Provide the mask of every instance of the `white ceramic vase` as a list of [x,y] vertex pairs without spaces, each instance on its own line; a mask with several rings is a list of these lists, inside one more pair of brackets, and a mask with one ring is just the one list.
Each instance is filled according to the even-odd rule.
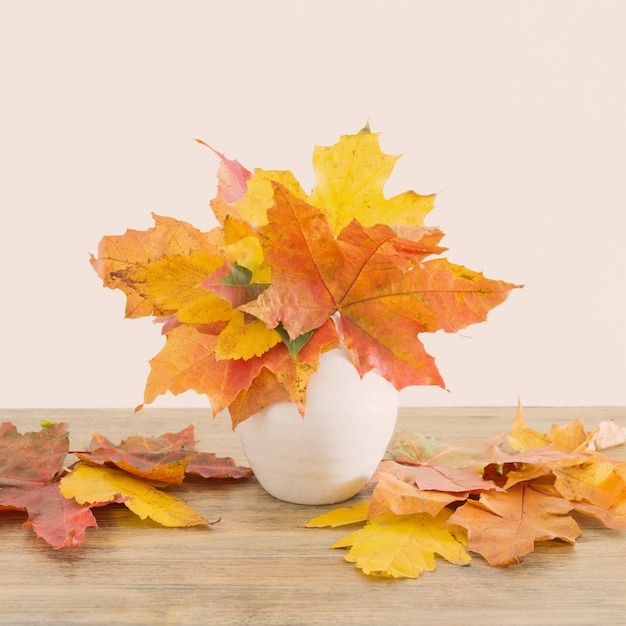
[[390,383],[374,372],[369,372],[361,379],[347,353],[340,348],[323,354],[317,371],[312,377],[307,390],[306,415],[302,418],[293,403],[276,403],[239,424],[236,430],[249,463],[261,485],[271,495],[281,500],[299,504],[331,504],[351,498],[365,486],[382,458],[395,429],[398,409],[398,393]]

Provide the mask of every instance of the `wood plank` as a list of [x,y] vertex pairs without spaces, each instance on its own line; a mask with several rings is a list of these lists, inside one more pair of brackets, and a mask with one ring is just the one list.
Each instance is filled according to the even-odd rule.
[[[89,530],[83,548],[54,551],[21,525],[26,516],[18,512],[0,512],[0,588],[2,592],[0,624],[335,624],[602,624],[623,623],[626,601],[626,532],[605,530],[591,520],[579,517],[584,536],[574,548],[559,542],[542,543],[521,565],[506,569],[491,568],[477,555],[469,567],[458,567],[438,559],[437,570],[416,580],[372,580],[343,560],[343,551],[329,549],[331,544],[346,533],[346,529],[305,529],[303,523],[335,506],[301,506],[280,502],[267,495],[253,478],[242,481],[192,481],[172,490],[209,518],[221,517],[221,523],[209,528],[167,529],[139,520],[122,506],[107,506],[96,513],[100,528]],[[41,418],[68,421],[74,449],[86,445],[93,430],[115,441],[134,433],[153,434],[176,431],[195,421],[199,449],[246,460],[226,418],[210,419],[208,410],[147,409],[136,416],[128,409],[77,410],[0,410],[0,421],[13,421],[21,432],[38,429]],[[484,436],[508,430],[516,410],[509,408],[437,408],[401,409],[398,428],[438,436]],[[588,428],[607,418],[626,426],[626,408],[526,408],[525,414],[530,425],[540,431],[582,415]],[[624,446],[608,452],[615,459],[626,460]],[[364,493],[349,504],[366,498]]]

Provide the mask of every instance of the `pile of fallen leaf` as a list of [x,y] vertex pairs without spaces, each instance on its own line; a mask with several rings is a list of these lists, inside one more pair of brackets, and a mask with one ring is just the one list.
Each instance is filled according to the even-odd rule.
[[163,526],[186,527],[213,523],[206,520],[182,500],[162,490],[165,486],[181,484],[186,475],[193,474],[205,478],[239,478],[253,475],[250,469],[237,466],[233,459],[195,450],[194,429],[192,425],[178,433],[155,437],[133,436],[116,445],[101,435],[94,434],[90,445],[86,450],[73,452],[79,460],[66,468],[66,458],[70,452],[67,424],[61,422],[44,424],[40,431],[20,434],[11,423],[0,424],[0,509],[27,510],[29,520],[23,525],[30,528],[54,548],[78,547],[84,539],[86,528],[98,526],[91,509],[113,503],[122,503],[142,519],[149,518]]
[[[591,516],[610,529],[626,529],[626,463],[610,459],[599,450],[626,442],[626,428],[607,420],[588,433],[581,418],[542,434],[527,426],[520,407],[508,438],[502,434],[480,439],[452,441],[398,433],[372,480],[371,500],[349,507],[339,508],[310,520],[308,527],[363,525],[334,544],[334,548],[349,548],[345,558],[368,575],[415,578],[435,568],[435,554],[454,564],[467,565],[471,560],[470,551],[479,554],[492,566],[507,566],[519,562],[540,541],[557,539],[573,544],[582,533],[573,513]],[[29,514],[25,524],[54,548],[77,547],[84,540],[86,528],[98,526],[91,509],[113,503],[122,503],[142,519],[149,518],[163,526],[184,527],[216,523],[208,521],[183,501],[163,490],[166,486],[181,484],[190,473],[204,478],[241,478],[253,475],[249,468],[237,466],[233,459],[195,450],[194,427],[156,437],[131,436],[117,445],[95,433],[87,450],[70,451],[67,424],[45,423],[40,431],[20,434],[11,423],[0,424],[0,509],[24,510]],[[67,467],[68,453],[78,458]]]
[[435,554],[454,564],[467,565],[471,560],[470,551],[479,554],[492,566],[507,566],[519,562],[523,556],[533,551],[536,542],[557,539],[573,544],[582,532],[572,513],[591,516],[610,529],[626,529],[626,462],[613,461],[598,450],[625,443],[626,429],[608,420],[591,432],[586,432],[582,417],[564,426],[554,426],[546,435],[528,428],[520,408],[509,436],[499,435],[491,438],[451,442],[415,435],[398,434],[372,480],[375,484],[370,501],[334,510],[309,521],[308,528],[360,524],[364,526],[335,542],[333,548],[350,548],[345,557],[368,575],[417,578],[425,571],[435,570]]

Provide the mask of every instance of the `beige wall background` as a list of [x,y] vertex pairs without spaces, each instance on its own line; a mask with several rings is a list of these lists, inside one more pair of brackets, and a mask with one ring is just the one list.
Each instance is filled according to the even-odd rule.
[[[368,118],[387,153],[404,153],[388,186],[389,195],[409,188],[441,195],[428,223],[443,228],[450,259],[494,277],[527,284],[491,314],[488,324],[469,328],[462,337],[438,334],[426,338],[427,347],[436,357],[449,389],[414,388],[401,393],[404,405],[512,405],[520,398],[525,405],[626,405],[626,266],[624,244],[626,121],[624,2],[603,0],[447,1],[350,0],[201,2],[1,0],[0,5],[0,330],[0,407],[125,407],[140,403],[150,357],[160,350],[163,340],[151,322],[123,320],[123,294],[103,289],[87,261],[102,235],[150,227],[152,211],[190,221],[202,229],[213,225],[208,203],[215,191],[216,159],[191,139],[201,137],[248,167],[291,168],[308,189],[314,184],[309,160],[314,144],[330,145],[342,134],[356,132]],[[160,400],[157,406],[207,406],[206,399],[193,393]]]

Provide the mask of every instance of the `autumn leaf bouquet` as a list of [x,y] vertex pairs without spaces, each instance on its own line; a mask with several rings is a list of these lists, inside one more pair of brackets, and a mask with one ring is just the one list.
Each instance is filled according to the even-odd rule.
[[164,349],[152,359],[143,401],[150,404],[159,394],[193,390],[208,397],[214,415],[227,408],[235,426],[274,402],[294,402],[302,416],[306,411],[307,388],[322,353],[343,346],[361,376],[374,369],[398,390],[410,385],[445,385],[433,359],[425,350],[418,334],[443,330],[451,333],[486,319],[487,312],[504,300],[515,285],[491,279],[440,257],[442,231],[424,225],[424,216],[433,208],[435,196],[408,191],[387,199],[382,191],[398,157],[382,153],[377,134],[365,128],[357,134],[344,136],[332,147],[316,147],[312,159],[317,184],[307,194],[290,171],[249,170],[212,149],[219,158],[217,195],[210,203],[219,225],[205,233],[183,221],[154,215],[155,226],[145,231],[129,230],[121,236],[104,236],[91,263],[107,287],[126,293],[126,317],[155,316],[166,338]]

